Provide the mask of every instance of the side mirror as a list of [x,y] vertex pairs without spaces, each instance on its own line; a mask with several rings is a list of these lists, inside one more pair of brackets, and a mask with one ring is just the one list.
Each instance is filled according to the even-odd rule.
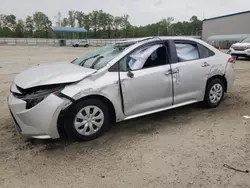
[[133,78],[134,76],[134,74],[129,70],[127,74],[128,77]]
[[129,64],[127,64],[127,71],[128,69],[127,75],[128,77],[133,78],[134,76],[134,74],[130,71],[132,70]]

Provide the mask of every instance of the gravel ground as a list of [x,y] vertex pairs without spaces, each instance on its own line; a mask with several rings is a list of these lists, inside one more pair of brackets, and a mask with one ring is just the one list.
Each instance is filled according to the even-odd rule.
[[134,188],[146,187],[150,188],[159,187],[200,187],[213,188],[220,187],[235,188],[250,187],[250,179],[248,174],[224,168],[222,164],[227,164],[237,168],[245,170],[250,169],[250,120],[243,118],[244,115],[250,115],[250,61],[238,60],[235,66],[236,78],[233,92],[228,94],[218,109],[204,109],[197,105],[188,106],[120,123],[116,125],[104,136],[94,141],[81,143],[62,140],[49,141],[26,140],[15,133],[14,123],[9,113],[6,101],[11,83],[15,75],[28,67],[42,63],[57,61],[70,60],[87,52],[85,48],[34,47],[0,46],[0,182],[0,187],[21,188],[34,187],[38,188],[51,187],[55,188],[70,187],[79,188],[102,187],[113,188],[125,187]]

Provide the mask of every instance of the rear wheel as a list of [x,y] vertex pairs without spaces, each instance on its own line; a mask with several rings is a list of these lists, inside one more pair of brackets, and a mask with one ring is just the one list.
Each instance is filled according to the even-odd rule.
[[110,117],[109,113],[108,108],[102,101],[95,99],[87,99],[89,100],[84,100],[80,101],[71,109],[70,110],[66,117],[65,128],[66,131],[68,135],[71,139],[77,140],[81,140],[85,141],[92,140],[98,137],[109,128],[110,124]]
[[223,82],[219,79],[213,79],[213,80],[209,82],[207,86],[204,100],[204,104],[208,107],[210,108],[214,108],[218,106],[221,102],[224,96],[225,90],[225,86]]

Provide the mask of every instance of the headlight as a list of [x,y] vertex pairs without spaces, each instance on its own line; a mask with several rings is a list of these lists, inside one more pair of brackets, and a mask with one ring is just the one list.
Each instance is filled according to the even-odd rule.
[[35,106],[42,101],[45,97],[40,97],[42,98],[31,99],[25,100],[26,102],[26,109],[29,109]]
[[18,98],[20,98],[25,101],[26,101],[26,109],[29,109],[35,106],[39,103],[49,95],[53,93],[54,94],[58,96],[64,87],[60,86],[58,87],[57,87],[46,89],[42,89],[36,90],[36,91],[29,94],[24,95],[26,96],[20,97]]

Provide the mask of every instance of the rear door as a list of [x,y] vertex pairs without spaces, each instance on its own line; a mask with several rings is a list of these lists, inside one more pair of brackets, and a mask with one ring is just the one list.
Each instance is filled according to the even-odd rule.
[[181,40],[179,41],[177,40],[173,42],[177,57],[177,62],[171,65],[172,67],[173,84],[174,92],[174,103],[175,105],[194,102],[202,101],[204,97],[206,84],[208,76],[212,66],[213,52],[212,52],[202,45],[193,41],[185,40]]

